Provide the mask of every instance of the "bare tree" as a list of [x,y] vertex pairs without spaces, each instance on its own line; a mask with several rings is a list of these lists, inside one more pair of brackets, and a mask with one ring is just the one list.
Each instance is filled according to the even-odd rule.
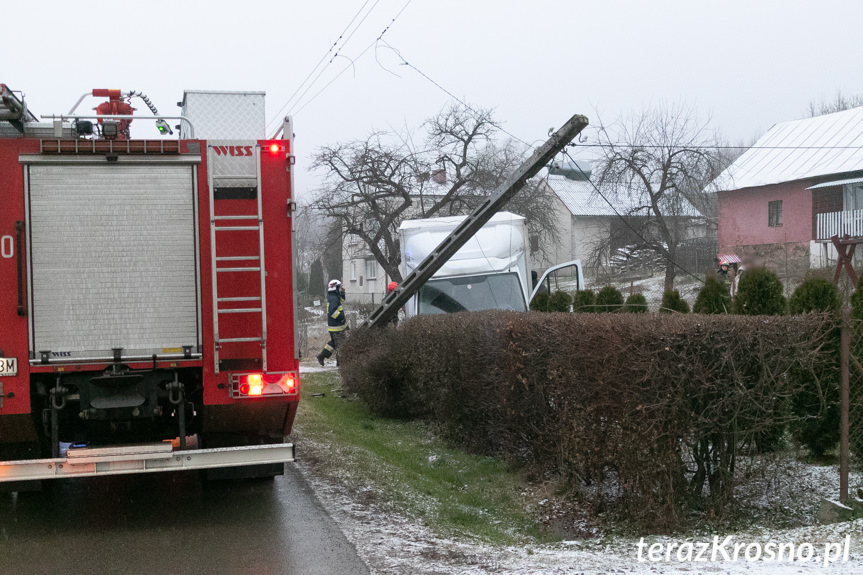
[[[423,124],[417,132],[375,132],[365,139],[324,146],[314,155],[313,168],[324,170],[325,178],[314,207],[322,213],[337,220],[343,232],[357,238],[383,268],[387,275],[397,281],[401,281],[398,227],[404,219],[466,214],[482,199],[486,197],[521,160],[525,151],[512,142],[499,143],[499,128],[489,110],[475,111],[460,104],[449,104]],[[532,229],[542,229],[547,234],[556,230],[552,203],[526,200],[548,192],[536,191],[537,186],[527,186],[523,196],[510,204],[510,209],[526,217]]]
[[844,95],[839,89],[834,97],[828,100],[822,97],[820,100],[811,100],[808,105],[806,111],[806,117],[814,117],[846,110],[857,107],[863,106],[863,94],[858,94]]
[[656,105],[636,114],[626,115],[607,127],[600,120],[597,132],[601,154],[594,167],[598,189],[614,204],[644,245],[664,258],[665,266],[664,290],[672,290],[679,271],[675,261],[679,246],[687,238],[694,223],[704,221],[704,216],[694,208],[709,205],[710,198],[704,197],[706,187],[716,176],[721,165],[717,152],[718,138],[707,120],[700,119],[694,110],[683,104]]
[[296,266],[302,273],[309,273],[312,262],[320,259],[325,248],[325,241],[326,225],[325,219],[320,213],[313,209],[308,202],[300,202],[293,216],[296,233],[295,237],[297,257]]

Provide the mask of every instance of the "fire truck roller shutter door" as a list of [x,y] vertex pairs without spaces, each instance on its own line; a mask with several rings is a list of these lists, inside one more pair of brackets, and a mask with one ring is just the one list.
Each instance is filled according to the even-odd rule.
[[34,351],[50,350],[55,358],[81,358],[110,357],[112,348],[123,348],[123,356],[169,353],[165,350],[198,345],[198,313],[192,167],[187,164],[56,165],[35,163],[29,166],[29,181]]

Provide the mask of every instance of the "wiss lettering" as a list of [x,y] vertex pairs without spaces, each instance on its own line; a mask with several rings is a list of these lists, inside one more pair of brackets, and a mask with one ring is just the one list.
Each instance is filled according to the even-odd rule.
[[252,146],[212,146],[218,156],[252,156]]

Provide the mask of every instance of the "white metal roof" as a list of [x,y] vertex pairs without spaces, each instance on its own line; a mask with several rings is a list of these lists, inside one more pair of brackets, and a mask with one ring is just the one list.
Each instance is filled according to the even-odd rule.
[[811,118],[780,123],[775,125],[716,179],[708,190],[713,191],[732,190],[863,170],[863,106],[839,112]]
[[[429,230],[434,229],[448,229],[464,220],[468,216],[460,215],[452,216],[437,217],[422,219],[404,220],[400,225],[400,230],[404,230],[425,229]],[[492,216],[489,222],[512,222],[524,220],[524,217],[508,212],[498,212]]]
[[847,184],[859,183],[863,182],[863,177],[858,177],[854,178],[851,178],[833,181],[825,182],[806,188],[809,190],[831,187],[841,186]]
[[[588,181],[574,181],[563,176],[553,175],[547,178],[547,183],[565,205],[572,215],[579,216],[612,216],[616,215],[611,207],[595,190],[593,185]],[[624,209],[618,209],[623,213]]]
[[[620,193],[608,198],[614,205],[614,209],[601,197],[592,183],[588,181],[575,181],[559,175],[550,175],[546,180],[548,184],[565,205],[573,216],[615,216],[620,215],[643,216],[648,215],[647,202],[630,194]],[[677,214],[692,217],[700,217],[699,213],[695,207],[685,199],[681,198],[684,203],[680,210],[674,210]]]

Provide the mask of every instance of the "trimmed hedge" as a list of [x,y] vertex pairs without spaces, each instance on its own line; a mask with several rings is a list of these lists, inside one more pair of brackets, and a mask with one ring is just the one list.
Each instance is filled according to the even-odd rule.
[[728,286],[724,283],[719,281],[715,275],[711,274],[706,277],[705,283],[698,293],[693,309],[693,313],[702,314],[727,314],[732,312],[732,302]]
[[533,299],[530,303],[530,309],[533,311],[539,311],[544,312],[548,311],[548,308],[550,296],[547,292],[540,292],[535,295]]
[[595,300],[594,310],[599,313],[608,313],[620,311],[624,303],[623,296],[621,292],[612,286],[605,286],[597,293]]
[[626,300],[623,311],[629,313],[646,313],[648,310],[646,298],[641,294],[631,294]]
[[531,310],[545,312],[569,312],[571,308],[572,298],[569,294],[563,291],[557,291],[550,295],[547,293],[540,293],[536,295],[531,303]]
[[856,364],[863,363],[863,276],[858,281],[856,289],[850,296],[851,310],[850,317],[852,364],[850,368],[850,444],[851,450],[857,457],[857,469],[863,469],[863,374]]
[[578,312],[594,312],[593,307],[595,300],[595,295],[593,291],[589,290],[581,290],[583,291],[578,291],[574,294],[573,303],[573,311]]
[[775,273],[765,268],[753,268],[744,272],[738,283],[737,295],[734,299],[734,313],[745,315],[783,315],[786,310],[786,301],[783,295],[783,285]]
[[841,308],[841,301],[838,289],[832,282],[822,277],[811,277],[804,280],[795,290],[789,300],[788,305],[790,314],[799,314],[815,312],[827,312],[838,314]]
[[664,292],[660,308],[660,313],[671,313],[675,312],[683,314],[688,314],[690,310],[688,303],[682,298],[677,290],[673,290]]
[[735,316],[480,312],[414,317],[396,329],[359,330],[342,345],[340,370],[344,389],[357,394],[379,415],[434,421],[444,436],[469,450],[503,457],[542,473],[558,473],[585,489],[580,495],[597,509],[610,509],[647,528],[672,529],[698,509],[721,515],[733,502],[737,459],[763,434],[788,423],[789,412],[773,408],[778,403],[786,404],[800,391],[801,381],[838,359],[821,353],[819,348],[835,326],[834,318],[814,314],[767,319]]
[[[839,396],[840,373],[836,366],[830,366],[815,377],[809,379],[793,400],[793,409],[798,418],[791,430],[796,440],[807,447],[814,456],[821,457],[828,451],[836,447],[839,441],[840,429]],[[822,277],[810,277],[803,281],[794,291],[788,302],[788,309],[791,314],[801,314],[817,312],[826,312],[838,317],[841,307],[841,302],[838,290],[832,282]],[[839,356],[840,334],[838,327],[825,344],[825,351]]]

